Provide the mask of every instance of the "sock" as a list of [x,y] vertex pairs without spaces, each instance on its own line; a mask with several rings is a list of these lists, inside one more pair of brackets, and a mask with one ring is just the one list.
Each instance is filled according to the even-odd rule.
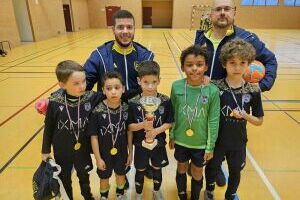
[[108,197],[109,191],[109,187],[108,189],[105,189],[101,190],[100,188],[100,196],[103,197],[109,198]]
[[135,179],[136,193],[141,194],[143,190],[144,180],[145,170],[143,171],[136,170]]
[[153,170],[153,179],[154,187],[154,191],[158,191],[160,189],[162,181],[162,170],[160,169],[154,169],[153,167],[152,172]]
[[177,170],[176,178],[176,182],[178,191],[178,195],[180,199],[181,200],[187,199],[186,189],[187,185],[187,178],[186,173],[180,174]]
[[116,190],[116,194],[117,196],[124,195],[124,188],[125,184],[119,186],[118,184]]
[[200,192],[202,188],[203,184],[203,178],[200,179],[202,180],[195,180],[193,177],[191,180],[191,200],[198,200],[200,195]]

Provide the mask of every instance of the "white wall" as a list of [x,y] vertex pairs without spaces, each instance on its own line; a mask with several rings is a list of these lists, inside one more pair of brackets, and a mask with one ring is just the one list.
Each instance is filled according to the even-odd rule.
[[29,18],[28,11],[26,3],[26,0],[13,0],[13,4],[14,10],[15,15],[18,29],[21,41],[24,42],[32,42],[33,40],[33,36]]

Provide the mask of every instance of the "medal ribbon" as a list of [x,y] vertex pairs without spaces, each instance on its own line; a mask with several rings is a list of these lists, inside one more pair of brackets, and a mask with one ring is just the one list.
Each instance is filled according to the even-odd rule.
[[122,105],[120,105],[119,111],[120,109],[119,122],[117,123],[118,127],[115,135],[115,137],[114,139],[113,128],[110,114],[110,110],[107,104],[106,105],[108,114],[109,124],[110,127],[112,132],[112,139],[113,149],[114,147],[116,142],[119,134],[121,120],[122,114]]
[[[74,131],[75,139],[76,137],[76,142],[78,143],[80,131],[79,132],[80,126],[80,122],[79,124],[80,118],[80,96],[78,100],[77,111],[78,116],[77,123],[77,133]],[[65,104],[67,113],[70,123],[70,129],[73,130],[74,130],[73,124],[72,121],[69,111],[67,103],[67,99],[65,94]]]

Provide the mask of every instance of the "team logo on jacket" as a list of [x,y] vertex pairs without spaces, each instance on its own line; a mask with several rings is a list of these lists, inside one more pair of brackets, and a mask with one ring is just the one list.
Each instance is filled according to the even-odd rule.
[[246,103],[249,103],[251,98],[250,94],[244,94],[242,97],[242,101]]
[[139,67],[139,65],[138,61],[134,61],[134,69],[137,71]]
[[160,106],[158,110],[159,110],[159,114],[162,115],[164,112],[164,107],[162,106]]
[[202,96],[201,99],[203,104],[207,104],[208,102],[208,97],[206,96]]
[[102,114],[102,116],[105,120],[106,118],[106,114]]
[[225,91],[220,91],[219,94],[220,92],[220,96],[222,96],[224,92]]
[[128,113],[126,112],[124,113],[123,114],[123,119],[126,120],[128,119]]
[[88,102],[84,104],[84,107],[86,111],[90,111],[91,110],[91,106],[90,102]]
[[59,106],[60,111],[62,111],[64,107],[65,106]]

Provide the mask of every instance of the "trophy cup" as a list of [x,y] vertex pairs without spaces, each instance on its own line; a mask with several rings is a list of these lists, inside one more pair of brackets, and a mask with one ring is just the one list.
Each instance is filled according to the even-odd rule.
[[[140,102],[146,112],[146,114],[145,116],[147,121],[153,121],[154,119],[154,113],[160,105],[161,101],[159,98],[152,96],[143,96],[140,100]],[[145,138],[142,143],[142,146],[150,150],[152,150],[157,144],[157,139]]]

